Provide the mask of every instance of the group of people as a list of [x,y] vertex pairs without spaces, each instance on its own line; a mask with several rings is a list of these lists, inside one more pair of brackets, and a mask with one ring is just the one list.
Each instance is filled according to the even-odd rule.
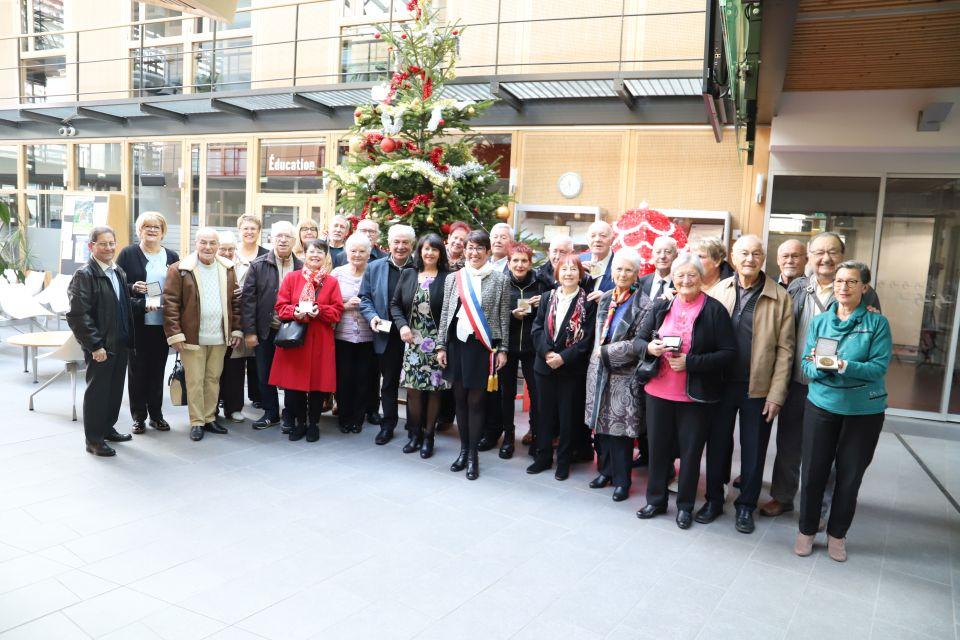
[[[544,265],[534,269],[534,252],[502,222],[488,232],[455,222],[445,239],[401,224],[391,225],[385,250],[376,246],[381,231],[373,220],[363,219],[352,234],[349,220],[335,215],[324,234],[314,221],[273,224],[269,250],[259,245],[262,229],[256,216],[240,216],[237,234],[205,228],[196,232],[195,251],[182,259],[161,244],[167,225],[160,213],[144,213],[137,220],[138,243],[119,251],[111,228],[95,227],[89,238],[90,261],[71,280],[68,321],[88,360],[84,420],[87,451],[102,456],[116,455],[110,444],[133,438],[115,429],[126,376],[134,433],[171,429],[161,413],[168,346],[183,363],[191,439],[228,432],[219,417],[241,423],[245,377],[249,400],[264,411],[252,428],[280,427],[290,440],[317,441],[321,414],[335,412],[342,433],[360,433],[365,422],[377,425],[376,445],[388,444],[397,429],[399,388],[405,389],[407,441],[402,452],[433,456],[436,431],[457,424],[461,449],[449,469],[479,478],[479,453],[498,447],[499,458],[510,459],[516,450],[515,401],[521,372],[531,400],[529,432],[521,440],[533,458],[529,475],[552,469],[558,482],[568,479],[572,463],[597,461],[598,474],[588,485],[596,490],[612,485],[614,502],[628,498],[633,469],[648,466],[646,504],[636,515],[645,520],[666,512],[670,487],[675,484],[678,527],[711,523],[722,514],[731,477],[735,427],[739,422],[740,468],[734,525],[740,533],[753,533],[771,429],[778,418],[771,498],[758,511],[772,517],[792,510],[800,488],[800,528],[794,552],[809,556],[816,533],[827,528],[829,557],[842,562],[860,485],[879,438],[886,406],[884,378],[891,354],[891,336],[865,264],[844,260],[843,238],[831,232],[817,234],[806,246],[793,239],[777,247],[778,280],[763,272],[767,252],[758,236],[740,236],[728,256],[720,239],[701,239],[680,252],[674,239],[660,236],[652,247],[653,272],[642,276],[643,261],[631,248],[612,252],[613,228],[601,220],[589,226],[588,252],[577,255],[570,237],[551,241]],[[705,503],[694,512],[703,451],[707,452]]]

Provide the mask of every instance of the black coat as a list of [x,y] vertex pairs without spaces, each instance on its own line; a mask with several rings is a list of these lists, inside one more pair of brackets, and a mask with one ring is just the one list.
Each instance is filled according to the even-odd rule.
[[103,347],[109,353],[115,354],[121,349],[132,347],[134,340],[134,328],[126,275],[120,267],[115,268],[120,281],[121,302],[127,306],[127,341],[123,341],[117,324],[118,302],[112,282],[92,256],[89,261],[74,274],[68,288],[70,308],[66,315],[67,323],[86,355]]
[[[508,274],[508,286],[510,297],[510,311],[516,310],[520,298],[528,299],[537,296],[541,296],[553,289],[552,284],[544,279],[541,273],[535,270],[531,270],[522,282],[518,282],[512,274]],[[537,308],[519,320],[511,313],[509,331],[508,352],[512,354],[528,353],[534,350],[531,334],[532,326],[536,316]]]
[[[705,303],[693,326],[690,348],[686,361],[687,382],[686,387],[687,395],[696,402],[714,403],[722,399],[724,370],[735,362],[737,354],[737,344],[730,316],[723,304],[709,296],[705,296]],[[662,298],[654,301],[651,311],[643,318],[635,340],[635,350],[641,357],[645,356],[648,342],[652,340],[654,331],[661,327],[673,301]]]
[[[581,322],[583,333],[582,338],[569,347],[559,347],[547,330],[547,315],[554,290],[542,297],[532,328],[531,335],[537,355],[534,364],[534,372],[546,376],[565,376],[584,375],[587,368],[589,355],[593,345],[596,305],[592,302],[586,302],[585,315]],[[570,305],[564,317],[557,334],[559,340],[565,340],[569,321],[576,304],[575,299]],[[558,353],[564,361],[563,365],[555,370],[546,365],[545,356],[551,351]]]
[[[276,254],[271,251],[252,261],[245,277],[241,297],[241,327],[244,335],[257,335],[259,340],[263,341],[267,338],[274,315],[274,309],[280,284],[279,269],[276,263]],[[293,255],[293,271],[302,269],[302,262]]]
[[[140,244],[128,246],[121,250],[115,264],[124,270],[127,278],[127,286],[131,301],[135,326],[140,329],[144,324],[146,294],[135,293],[132,289],[133,282],[146,281],[146,272],[147,258]],[[167,267],[180,260],[177,253],[164,247]]]
[[[390,315],[398,331],[409,324],[412,311],[413,299],[419,286],[418,279],[419,273],[416,268],[408,267],[402,270],[396,289],[392,295],[390,307]],[[439,271],[437,276],[429,287],[431,313],[438,330],[444,302],[444,287],[445,281],[450,272],[446,271]]]
[[[652,272],[644,276],[643,276],[638,279],[638,289],[641,295],[641,299],[640,302],[642,306],[649,306],[651,302],[650,291],[651,284],[656,275],[656,272]],[[667,285],[672,288],[673,287],[672,278],[668,278]]]

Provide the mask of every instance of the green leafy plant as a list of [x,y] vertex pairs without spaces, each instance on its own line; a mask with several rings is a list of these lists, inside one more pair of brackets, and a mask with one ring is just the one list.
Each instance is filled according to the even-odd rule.
[[15,273],[18,281],[23,282],[27,272],[30,268],[30,263],[26,248],[25,238],[19,226],[15,228],[11,225],[13,216],[7,204],[0,200],[0,276],[9,269]]

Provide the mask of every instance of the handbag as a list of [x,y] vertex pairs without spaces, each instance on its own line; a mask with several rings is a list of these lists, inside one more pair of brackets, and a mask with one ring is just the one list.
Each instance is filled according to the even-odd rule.
[[[274,341],[275,346],[279,348],[290,349],[302,346],[305,340],[307,325],[295,320],[283,321],[275,336]],[[319,298],[319,294],[323,284],[316,288],[315,296],[315,300]]]
[[183,406],[187,405],[187,388],[185,378],[185,373],[183,365],[178,354],[176,358],[174,366],[168,379],[168,383],[171,402],[172,406]]
[[[638,364],[634,373],[634,383],[640,385],[645,384],[655,377],[658,371],[661,359],[646,352],[644,357]],[[656,332],[655,331],[650,338],[655,340],[658,336]]]

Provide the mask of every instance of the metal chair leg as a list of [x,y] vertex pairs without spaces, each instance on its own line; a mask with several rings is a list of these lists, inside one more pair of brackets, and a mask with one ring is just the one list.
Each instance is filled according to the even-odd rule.
[[46,381],[32,393],[29,395],[28,408],[30,411],[34,411],[34,396],[36,395],[69,370],[65,367],[64,369],[58,372]]
[[71,381],[72,416],[72,421],[77,421],[76,398],[77,374],[78,367],[77,367],[76,363],[67,363],[67,369],[70,373]]

